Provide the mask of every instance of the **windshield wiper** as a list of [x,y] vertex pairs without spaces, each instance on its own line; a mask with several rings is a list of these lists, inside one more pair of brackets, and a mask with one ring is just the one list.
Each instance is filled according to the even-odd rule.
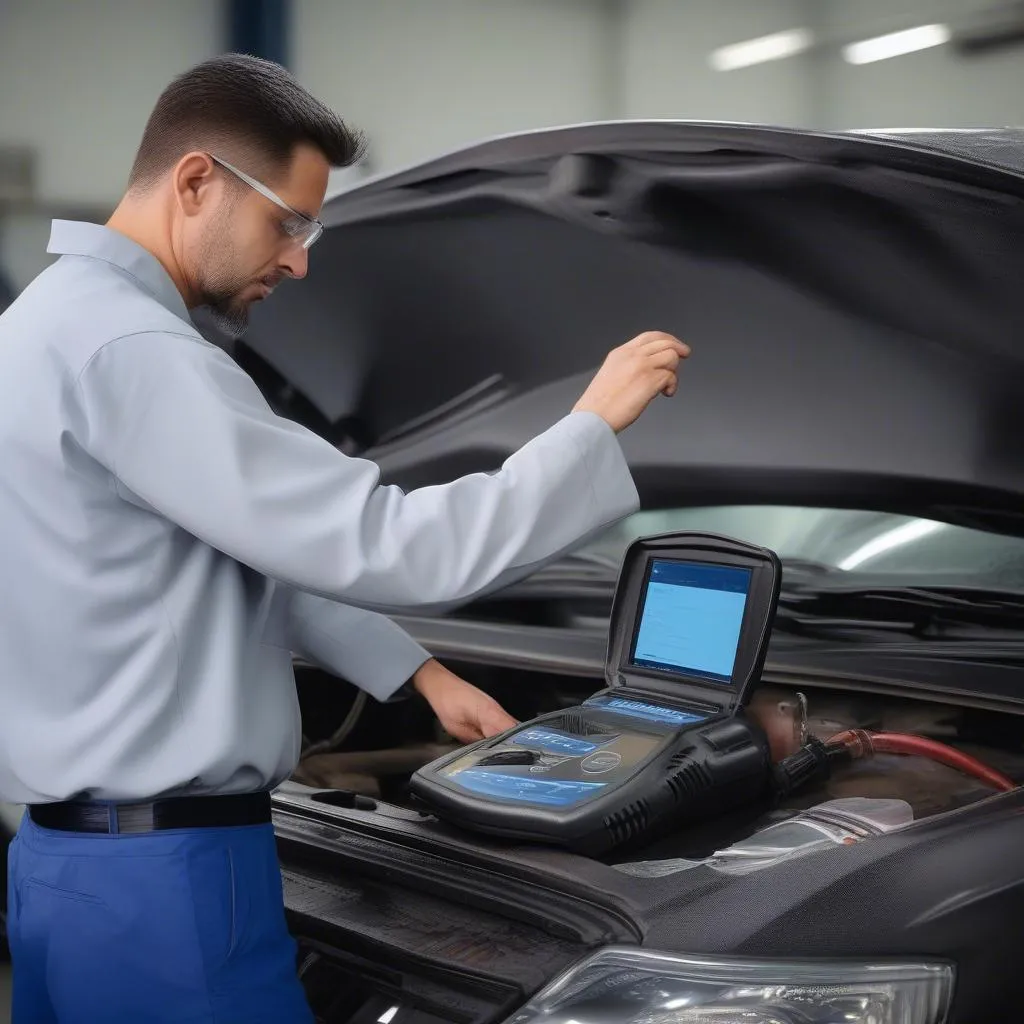
[[967,587],[895,587],[805,586],[786,586],[781,593],[775,628],[789,632],[818,636],[848,633],[907,634],[927,639],[964,640],[978,638],[990,639],[996,634],[1024,640],[1024,594]]

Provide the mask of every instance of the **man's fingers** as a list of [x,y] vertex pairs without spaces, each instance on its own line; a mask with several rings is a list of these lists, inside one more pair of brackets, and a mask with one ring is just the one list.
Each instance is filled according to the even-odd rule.
[[636,336],[627,343],[625,347],[630,348],[642,348],[651,343],[663,339],[671,337],[663,332],[652,331],[650,332],[644,332]]
[[445,727],[449,734],[458,742],[466,744],[475,742],[486,737],[478,724],[465,722],[460,722],[456,723],[448,723]]
[[617,434],[633,423],[660,391],[668,395],[674,394],[677,388],[676,375],[679,362],[691,354],[690,346],[664,331],[649,331],[638,335],[610,353],[573,410],[598,414]]
[[486,716],[482,716],[480,724],[485,736],[493,736],[512,728],[519,723],[502,709],[493,709]]
[[687,358],[692,351],[688,345],[669,335],[661,335],[650,338],[639,348],[646,354],[652,354],[664,350],[674,351],[680,358]]
[[631,348],[644,348],[650,345],[659,344],[682,344],[679,340],[669,333],[661,331],[648,331],[640,334],[629,341],[624,347]]
[[672,348],[654,352],[646,356],[648,364],[651,368],[662,369],[670,369],[675,370],[681,360],[681,357],[676,349]]
[[671,398],[676,392],[678,387],[677,371],[680,361],[689,354],[689,347],[670,338],[671,344],[651,343],[643,350],[650,369],[657,373],[656,381],[659,393]]

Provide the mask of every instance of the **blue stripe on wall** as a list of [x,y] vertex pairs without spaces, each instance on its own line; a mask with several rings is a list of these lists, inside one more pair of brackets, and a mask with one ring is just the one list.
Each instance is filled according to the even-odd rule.
[[231,52],[245,53],[275,61],[287,67],[290,61],[288,31],[291,13],[289,0],[228,0],[227,50]]

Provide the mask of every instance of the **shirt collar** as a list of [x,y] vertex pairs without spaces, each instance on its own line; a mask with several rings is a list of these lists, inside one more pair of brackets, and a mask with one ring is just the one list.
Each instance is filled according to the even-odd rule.
[[96,259],[113,265],[128,275],[145,291],[176,316],[189,323],[190,319],[186,303],[164,267],[148,250],[120,233],[101,225],[85,222],[53,220],[47,251],[52,254],[81,256]]

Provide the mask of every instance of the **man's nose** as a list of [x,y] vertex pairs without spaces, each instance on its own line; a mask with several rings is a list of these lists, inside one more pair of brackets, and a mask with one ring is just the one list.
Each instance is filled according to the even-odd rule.
[[308,251],[300,244],[289,245],[280,262],[280,267],[283,272],[293,279],[302,279],[308,274]]

